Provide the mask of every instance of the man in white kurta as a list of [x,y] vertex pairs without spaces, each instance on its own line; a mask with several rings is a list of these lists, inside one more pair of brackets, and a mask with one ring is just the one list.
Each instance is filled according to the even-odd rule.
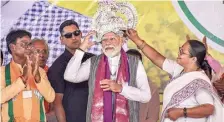
[[[136,81],[138,88],[135,88],[128,85],[128,83],[122,85],[123,88],[120,94],[124,96],[128,99],[145,103],[149,101],[151,97],[149,94],[151,94],[150,91],[148,84],[147,75],[144,68],[142,63],[139,60],[138,65],[137,72]],[[66,80],[74,83],[78,83],[89,79],[89,75],[91,71],[90,72],[91,59],[90,59],[85,62],[81,64],[81,59],[83,58],[84,52],[80,50],[77,50],[74,55],[69,62],[65,71],[65,72],[64,76]],[[110,67],[112,72],[116,72],[116,71],[118,68],[119,63],[120,55],[114,57],[110,58],[109,57]]]
[[[118,70],[121,65],[121,46],[120,44],[118,45],[114,45],[120,47],[120,49],[117,54],[111,57],[107,55],[110,72],[110,83],[106,84],[109,85],[109,89],[107,88],[103,88],[101,87],[103,91],[106,89],[113,92],[113,94],[118,94],[124,97],[125,99],[133,101],[138,101],[144,103],[148,102],[149,101],[151,97],[150,88],[149,88],[147,76],[145,71],[143,65],[139,59],[136,63],[128,66],[131,67],[135,65],[137,65],[135,77],[135,79],[129,79],[134,81],[136,83],[136,87],[132,86],[129,85],[129,82],[117,81],[116,82],[116,78],[118,78]],[[93,63],[91,63],[91,59],[90,59],[85,62],[81,64],[81,59],[83,58],[84,52],[80,50],[77,50],[74,55],[69,62],[65,71],[65,72],[64,76],[66,80],[74,83],[78,83],[82,81],[87,80],[89,79],[90,75],[93,71],[91,71],[91,65],[93,65]],[[108,41],[115,36],[117,36],[115,33],[111,32],[108,35]],[[103,45],[103,49],[104,48],[107,50],[107,47]],[[136,113],[140,111],[135,109]],[[117,86],[121,85],[120,89]],[[105,51],[105,54],[109,52]],[[91,82],[95,82],[93,81],[88,81]],[[115,98],[111,99],[114,100]],[[109,51],[109,46],[108,49]],[[118,89],[120,90],[116,90],[117,89]],[[101,119],[102,120],[103,116]]]

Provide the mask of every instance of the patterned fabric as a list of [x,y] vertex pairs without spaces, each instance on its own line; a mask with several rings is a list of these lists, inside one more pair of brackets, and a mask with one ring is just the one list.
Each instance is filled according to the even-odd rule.
[[182,88],[182,89],[177,91],[172,97],[170,101],[166,106],[163,112],[162,111],[161,122],[163,122],[165,118],[165,115],[168,109],[178,105],[185,100],[189,98],[189,97],[197,92],[197,90],[201,89],[205,89],[210,93],[214,93],[215,95],[213,88],[209,83],[202,79],[198,78],[199,79],[196,79],[192,81]]
[[201,79],[196,79],[190,83],[181,90],[180,90],[173,95],[171,100],[168,106],[171,106],[176,105],[181,102],[185,100],[190,96],[195,93],[196,90],[200,88],[202,88],[206,89],[210,91],[212,91],[212,89],[211,85]]
[[[96,76],[96,72],[99,64],[100,58],[101,60],[102,55],[98,56],[95,56],[91,58],[91,66],[90,70],[93,71],[90,73],[89,82],[89,92],[87,108],[86,113],[86,122],[92,122],[91,116],[93,101],[95,85]],[[139,60],[138,57],[130,55],[128,55],[128,60],[130,76],[129,86],[136,87],[137,87],[136,80],[135,81],[136,77],[137,70]],[[129,122],[138,122],[139,120],[139,102],[135,101],[128,100],[128,104],[129,118]]]
[[[119,122],[128,122],[129,117],[128,110],[127,99],[123,96],[119,94],[115,93],[113,98],[113,93],[110,91],[103,92],[101,88],[100,87],[100,81],[104,79],[109,79],[111,76],[111,71],[110,71],[107,57],[104,54],[101,58],[97,69],[96,76],[95,84],[93,101],[91,117],[92,118],[92,122],[110,122],[114,121]],[[125,82],[129,82],[130,80],[128,64],[128,59],[127,55],[122,48],[121,52],[121,56],[120,61],[121,63],[119,67],[117,76],[116,81],[116,82],[121,83],[122,81]],[[112,102],[114,97],[115,100],[114,103]],[[112,112],[113,110],[114,108],[114,113]]]
[[[58,56],[64,52],[64,47],[65,46],[61,45],[59,27],[62,22],[66,20],[71,19],[75,20],[79,25],[81,31],[82,31],[84,37],[86,35],[89,30],[90,32],[90,27],[92,19],[81,14],[67,9],[55,6],[46,1],[38,1],[33,4],[32,8],[27,10],[17,21],[11,29],[24,29],[32,33],[32,38],[43,38],[48,41],[48,45],[50,50],[49,58],[46,65],[50,66]],[[4,36],[1,40],[2,44],[1,43],[1,48],[4,53],[4,65],[10,62],[11,56],[9,53],[8,54],[5,38]],[[99,45],[94,45],[94,46],[90,48],[88,52],[96,54],[101,54],[101,46]]]

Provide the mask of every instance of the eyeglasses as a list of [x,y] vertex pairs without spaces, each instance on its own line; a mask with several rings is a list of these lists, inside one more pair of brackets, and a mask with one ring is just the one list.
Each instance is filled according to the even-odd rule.
[[27,48],[31,45],[31,43],[21,42],[19,43],[15,43],[17,44],[21,47],[26,49]]
[[76,31],[69,33],[64,34],[63,36],[66,38],[72,38],[72,35],[77,36],[78,36],[82,33],[81,32],[80,30],[76,30]]
[[185,53],[182,48],[183,47],[179,47],[179,54],[181,55],[185,55],[183,54],[188,55],[190,56],[190,54]]
[[42,49],[36,49],[37,53],[40,54],[48,54],[48,51],[46,49],[40,50]]

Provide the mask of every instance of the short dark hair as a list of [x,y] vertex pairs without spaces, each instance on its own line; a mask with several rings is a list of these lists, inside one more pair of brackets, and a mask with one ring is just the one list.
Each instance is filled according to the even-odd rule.
[[79,29],[78,23],[76,21],[72,20],[67,20],[65,21],[60,25],[59,30],[61,34],[62,34],[64,27],[72,25],[74,25]]
[[142,62],[142,55],[141,54],[138,50],[134,49],[129,49],[126,53],[131,55],[139,57],[139,58]]
[[6,41],[8,50],[11,55],[11,49],[10,51],[9,45],[12,43],[16,43],[16,40],[19,38],[21,38],[25,36],[29,36],[31,38],[32,37],[31,33],[25,30],[19,30],[21,29],[17,30],[14,30],[10,31],[8,35],[6,37]]

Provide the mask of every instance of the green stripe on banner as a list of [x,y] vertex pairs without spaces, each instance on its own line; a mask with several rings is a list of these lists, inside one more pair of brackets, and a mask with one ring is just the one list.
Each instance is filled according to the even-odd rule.
[[44,108],[42,104],[43,104],[43,98],[41,98],[40,101],[40,120],[41,122],[45,122],[45,116],[43,108],[44,110]]
[[211,40],[216,43],[223,47],[224,47],[224,40],[223,40],[220,38],[216,36],[210,32],[204,27],[200,24],[190,11],[186,5],[184,1],[178,1],[178,3],[182,10],[186,16],[195,27],[203,34]]
[[[5,70],[5,75],[6,87],[10,85],[11,85],[11,81],[10,68],[10,63],[6,65]],[[13,109],[13,102],[11,98],[8,102],[8,114],[10,118],[9,122],[13,122],[14,118]]]

